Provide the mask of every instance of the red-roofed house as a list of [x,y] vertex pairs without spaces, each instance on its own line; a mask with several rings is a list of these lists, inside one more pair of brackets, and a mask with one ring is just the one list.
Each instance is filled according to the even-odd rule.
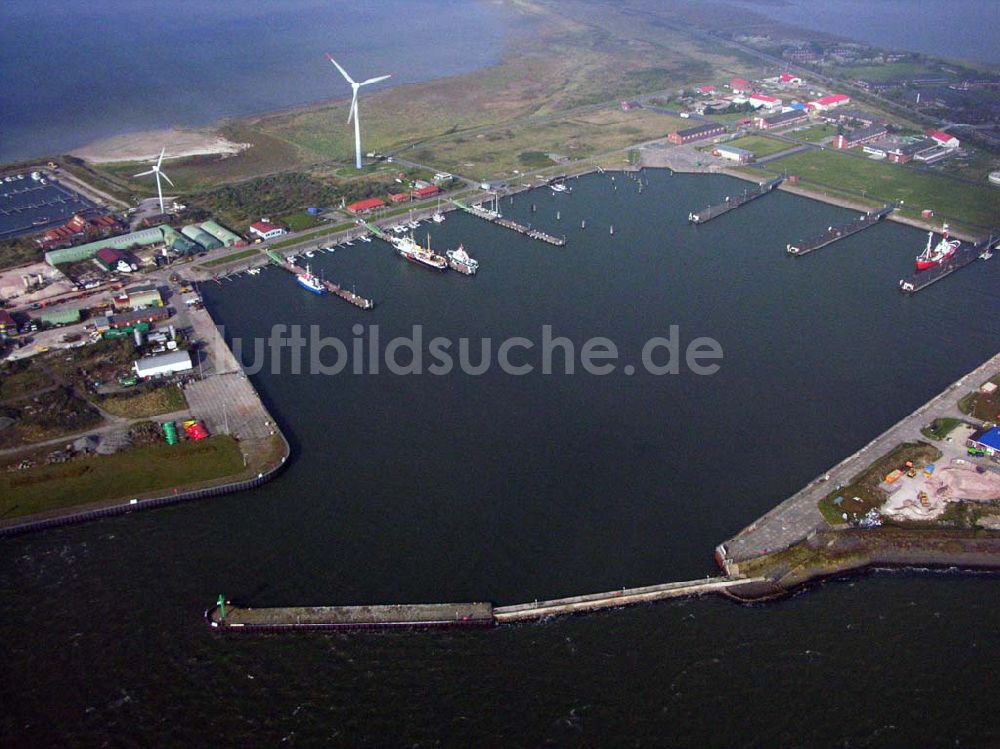
[[358,201],[347,206],[346,209],[353,214],[366,213],[374,209],[385,206],[385,202],[378,198],[369,198],[364,200]]
[[250,233],[255,235],[261,239],[265,240],[277,237],[286,233],[284,229],[281,227],[266,221],[260,221],[249,225]]
[[116,249],[109,247],[105,247],[97,250],[95,258],[100,265],[107,271],[112,272],[131,273],[134,269],[126,254]]
[[421,199],[433,196],[440,192],[440,188],[435,185],[429,185],[427,186],[414,189],[411,193],[414,199]]
[[850,103],[850,97],[844,94],[834,94],[809,102],[807,106],[811,109],[818,111],[823,111]]
[[715,87],[712,85],[704,85],[699,87],[698,92],[702,94],[710,94],[715,92]]
[[390,193],[388,197],[391,203],[400,203],[409,201],[411,198],[410,193]]
[[780,108],[782,104],[782,100],[776,97],[760,93],[756,93],[749,97],[749,101],[751,105],[757,108],[763,107],[767,109],[773,109]]
[[786,72],[779,75],[779,83],[786,85],[802,85],[802,79],[789,73]]
[[952,135],[942,131],[932,129],[928,129],[924,133],[945,148],[958,148],[960,144],[959,139]]
[[746,80],[741,78],[735,78],[730,81],[730,87],[733,93],[748,93],[751,89],[750,83]]

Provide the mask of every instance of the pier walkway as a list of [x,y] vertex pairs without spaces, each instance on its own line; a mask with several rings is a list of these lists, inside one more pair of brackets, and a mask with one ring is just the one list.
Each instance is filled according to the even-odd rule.
[[899,281],[900,290],[905,293],[915,293],[939,281],[958,270],[971,264],[990,248],[994,246],[995,237],[991,235],[989,239],[980,241],[973,246],[967,245],[959,248],[948,262],[936,267],[920,272]]
[[475,206],[471,206],[454,198],[451,202],[459,208],[468,213],[500,226],[510,229],[530,238],[539,240],[555,246],[564,246],[566,242],[565,237],[556,237],[545,232],[538,230],[503,217],[495,211],[491,211]]
[[739,562],[789,547],[807,538],[813,531],[829,529],[829,525],[818,509],[818,501],[839,486],[847,485],[878,458],[888,453],[901,443],[926,440],[919,430],[937,418],[950,417],[970,420],[957,409],[957,401],[966,392],[974,390],[1000,370],[1000,352],[974,370],[958,380],[925,404],[822,475],[717,548],[717,557],[728,574],[739,574]]
[[771,192],[782,183],[784,177],[779,177],[768,182],[762,183],[752,188],[747,188],[742,195],[735,197],[728,197],[721,203],[709,206],[697,212],[689,212],[688,221],[695,224],[701,224],[725,214]]
[[[322,284],[329,292],[362,309],[371,309],[375,306],[373,301],[341,287],[339,284],[326,280],[321,280]],[[273,250],[268,250],[267,255],[275,265],[294,275],[302,275],[307,271]]]
[[828,227],[826,231],[819,235],[795,244],[788,244],[785,249],[789,254],[798,256],[807,254],[873,226],[894,211],[894,206],[886,206],[879,210],[867,213],[846,224]]

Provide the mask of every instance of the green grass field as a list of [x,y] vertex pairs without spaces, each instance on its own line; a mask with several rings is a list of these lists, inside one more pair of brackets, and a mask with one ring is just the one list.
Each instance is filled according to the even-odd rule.
[[819,142],[826,138],[831,137],[837,134],[837,127],[829,124],[818,124],[805,129],[793,132],[787,133],[788,136],[797,140],[805,142]]
[[949,220],[954,224],[976,225],[986,227],[996,224],[1000,215],[1000,191],[985,184],[981,185],[965,183],[934,172],[922,172],[900,165],[880,162],[827,150],[798,153],[767,165],[770,171],[785,171],[790,175],[798,175],[803,182],[847,191],[885,202],[905,201],[900,213],[917,218],[923,209],[934,209],[937,219]]
[[40,466],[26,470],[0,473],[0,517],[7,519],[106,500],[131,498],[152,492],[168,490],[173,487],[186,487],[240,473],[243,469],[242,454],[236,441],[228,436],[215,436],[203,441],[187,441],[174,446],[162,444],[136,448],[108,456],[95,456],[74,460],[67,463]]
[[925,76],[938,76],[943,75],[937,66],[911,62],[902,62],[882,65],[860,66],[850,66],[838,67],[833,71],[838,77],[850,79],[861,79],[879,82]]
[[243,250],[208,261],[200,264],[204,267],[214,267],[227,264],[259,254],[259,249],[255,248]]
[[747,135],[725,143],[728,145],[748,150],[754,153],[757,158],[761,158],[790,149],[795,147],[795,145],[780,141],[761,135]]
[[317,215],[313,215],[304,210],[278,217],[279,222],[288,226],[291,231],[296,232],[313,228],[323,224],[322,219]]

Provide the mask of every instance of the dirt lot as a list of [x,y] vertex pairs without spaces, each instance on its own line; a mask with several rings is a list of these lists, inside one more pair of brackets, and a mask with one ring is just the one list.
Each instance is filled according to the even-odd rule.
[[[62,273],[43,262],[39,262],[16,268],[0,271],[0,298],[17,306],[39,302],[74,290],[75,286]],[[23,278],[25,275],[42,276],[43,280],[43,287],[33,290],[26,289]]]

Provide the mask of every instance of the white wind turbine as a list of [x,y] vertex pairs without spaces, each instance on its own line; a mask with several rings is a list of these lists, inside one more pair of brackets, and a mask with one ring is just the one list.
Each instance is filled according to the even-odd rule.
[[353,91],[353,95],[348,120],[349,124],[353,116],[355,128],[356,169],[362,170],[361,147],[359,117],[358,106],[358,91],[363,86],[376,83],[388,79],[392,75],[385,75],[368,79],[360,83],[354,81],[348,74],[334,59],[331,55],[327,54],[326,57],[338,70],[352,87]]
[[138,177],[147,176],[155,173],[161,213],[165,213],[161,184],[160,180],[161,176],[172,186],[174,185],[168,176],[160,170],[165,151],[165,146],[161,151],[159,158],[154,166],[149,170],[133,176]]

